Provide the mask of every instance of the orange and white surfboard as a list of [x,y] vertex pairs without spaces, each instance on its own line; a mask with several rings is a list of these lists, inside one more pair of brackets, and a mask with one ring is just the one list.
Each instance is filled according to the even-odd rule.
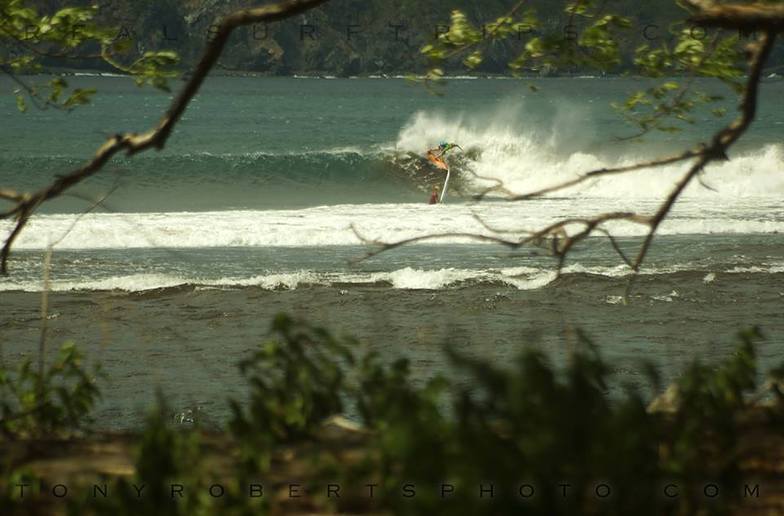
[[446,163],[440,158],[436,156],[431,152],[428,152],[427,157],[428,160],[440,169],[448,171],[448,167]]

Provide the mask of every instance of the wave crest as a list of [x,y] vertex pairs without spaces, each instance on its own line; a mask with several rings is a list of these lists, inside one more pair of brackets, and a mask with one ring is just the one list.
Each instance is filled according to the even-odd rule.
[[[545,125],[527,125],[529,118],[520,105],[487,117],[417,112],[399,133],[397,144],[399,150],[411,153],[422,152],[425,146],[435,146],[441,139],[459,143],[466,151],[461,155],[453,154],[448,158],[464,170],[463,179],[475,193],[494,184],[472,176],[494,178],[516,193],[530,192],[571,180],[592,170],[632,165],[650,160],[652,152],[648,147],[626,145],[614,153],[594,151],[596,135],[586,137],[584,129],[587,122],[579,116],[557,115]],[[687,197],[710,197],[781,196],[784,192],[784,144],[769,144],[757,149],[734,153],[730,161],[710,164],[703,178],[715,191],[704,188],[695,181],[683,194]],[[665,196],[684,173],[687,161],[672,165],[642,170],[621,175],[589,181],[555,194],[561,196],[648,198]],[[665,156],[679,151],[671,148]]]

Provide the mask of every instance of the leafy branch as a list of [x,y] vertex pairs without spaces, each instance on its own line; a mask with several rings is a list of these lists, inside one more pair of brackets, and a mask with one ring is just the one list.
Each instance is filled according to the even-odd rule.
[[[19,75],[40,72],[42,68],[39,59],[45,57],[65,59],[86,58],[100,58],[116,69],[135,77],[137,84],[142,85],[147,83],[168,92],[167,80],[178,76],[174,68],[179,60],[177,54],[170,51],[155,51],[147,52],[127,65],[122,63],[131,49],[130,42],[117,40],[115,29],[95,23],[98,6],[61,8],[51,15],[40,15],[34,8],[26,7],[22,0],[0,0],[0,42],[8,43],[16,47],[4,57],[0,57],[0,71],[9,76],[19,87],[15,92],[18,109],[24,112],[27,107],[25,96],[39,109],[54,108],[69,111],[80,105],[88,103],[95,93],[94,89],[75,89],[66,96],[62,95],[69,86],[64,77],[58,77],[40,85],[29,83]],[[99,53],[84,53],[85,46],[101,48]]]

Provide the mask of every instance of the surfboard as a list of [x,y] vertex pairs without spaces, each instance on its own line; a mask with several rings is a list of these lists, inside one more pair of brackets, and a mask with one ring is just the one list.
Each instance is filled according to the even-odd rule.
[[439,203],[442,203],[445,197],[450,177],[450,171],[448,167],[447,169],[447,173],[445,182],[443,186],[443,187],[439,201]]
[[429,152],[428,151],[427,158],[431,163],[432,163],[439,168],[443,170],[449,170],[447,164],[440,158]]

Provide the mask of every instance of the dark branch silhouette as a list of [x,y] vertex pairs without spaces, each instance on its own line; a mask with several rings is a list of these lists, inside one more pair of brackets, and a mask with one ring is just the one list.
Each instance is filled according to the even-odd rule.
[[677,155],[645,162],[638,163],[626,166],[596,169],[585,173],[574,179],[563,182],[555,185],[531,192],[523,194],[513,194],[504,188],[498,186],[492,187],[475,196],[475,199],[480,200],[492,192],[503,191],[507,192],[509,196],[507,200],[512,201],[524,201],[544,196],[548,194],[557,192],[580,184],[591,179],[604,176],[623,174],[648,168],[652,168],[659,167],[687,160],[697,156],[701,154],[702,149],[696,150],[689,150]]
[[671,209],[684,190],[690,183],[710,162],[718,160],[727,160],[727,151],[746,131],[756,116],[760,81],[764,64],[767,60],[775,42],[775,34],[766,30],[762,35],[757,43],[750,49],[752,53],[750,69],[740,108],[741,113],[739,117],[729,125],[715,134],[710,145],[703,149],[698,159],[678,183],[654,216],[651,221],[651,228],[634,263],[634,271],[638,272],[659,226],[669,213]]
[[202,84],[220,56],[232,32],[240,27],[256,23],[278,21],[301,13],[324,3],[329,0],[287,0],[279,3],[244,9],[232,13],[222,19],[214,36],[210,41],[192,75],[155,128],[141,134],[133,133],[118,134],[108,139],[97,151],[91,161],[79,168],[59,177],[50,184],[34,193],[21,195],[5,190],[0,191],[0,198],[16,202],[15,207],[6,212],[0,212],[0,219],[14,217],[16,221],[0,252],[0,274],[7,274],[8,259],[12,245],[36,210],[43,203],[59,196],[69,189],[101,170],[105,164],[119,152],[123,151],[129,156],[154,148],[159,150],[164,147],[175,125],[179,121],[193,97],[197,94]]
[[751,4],[717,4],[713,1],[699,0],[685,0],[684,3],[695,10],[690,20],[699,25],[710,27],[741,30],[749,32],[760,31],[775,33],[784,30],[784,5],[780,4],[755,3]]

